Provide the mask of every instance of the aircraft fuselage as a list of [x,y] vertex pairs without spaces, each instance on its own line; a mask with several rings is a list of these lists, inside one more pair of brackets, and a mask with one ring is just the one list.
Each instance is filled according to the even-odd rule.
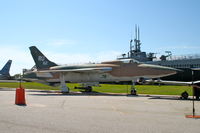
[[[82,65],[74,67],[75,66],[59,66],[50,68],[50,70],[66,70],[70,69],[71,70],[82,69],[87,68],[110,67],[113,69],[105,72],[99,71],[87,71],[83,72],[75,71],[70,71],[66,73],[62,73],[64,77],[65,81],[78,83],[83,82],[110,82],[127,81],[131,81],[141,77],[150,78],[157,78],[177,73],[175,69],[173,69],[165,67],[160,67],[153,65],[147,65],[139,63],[133,62],[128,62],[115,61],[111,62],[103,62],[100,64]],[[39,71],[35,72],[25,73],[24,78],[36,79],[37,78],[41,80],[44,80],[48,82],[59,82],[60,80],[60,73],[52,72],[42,72]]]

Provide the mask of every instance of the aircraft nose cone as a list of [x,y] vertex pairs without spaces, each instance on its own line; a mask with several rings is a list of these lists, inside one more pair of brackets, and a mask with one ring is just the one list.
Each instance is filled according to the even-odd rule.
[[140,64],[139,67],[149,69],[150,72],[151,70],[151,73],[155,73],[161,77],[172,75],[178,73],[176,72],[181,72],[182,70],[177,69],[169,67],[162,66],[149,64]]
[[183,70],[173,68],[171,67],[167,67],[158,65],[146,64],[140,64],[140,67],[146,67],[151,68],[164,70],[168,70],[177,71],[178,72],[179,70],[179,72]]

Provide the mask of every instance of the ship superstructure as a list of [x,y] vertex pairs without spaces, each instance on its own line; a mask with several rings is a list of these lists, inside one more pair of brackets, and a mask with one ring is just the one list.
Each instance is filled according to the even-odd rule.
[[[187,81],[191,81],[192,79],[191,73],[191,68],[200,68],[200,56],[196,55],[191,55],[185,56],[187,55],[181,56],[172,56],[172,52],[170,51],[165,51],[166,55],[161,55],[159,59],[155,56],[156,54],[151,52],[149,53],[148,53],[141,51],[141,49],[140,32],[139,27],[135,26],[135,37],[134,41],[133,39],[130,40],[130,51],[126,54],[122,54],[120,57],[116,58],[119,60],[124,59],[134,59],[139,61],[140,62],[144,62],[146,63],[159,65],[164,66],[171,67],[179,69],[182,69],[183,71],[184,72],[180,73],[167,77],[166,77],[162,79],[172,80]],[[198,71],[197,70],[194,74],[194,80],[200,80],[200,72]],[[134,45],[133,43],[134,42]]]

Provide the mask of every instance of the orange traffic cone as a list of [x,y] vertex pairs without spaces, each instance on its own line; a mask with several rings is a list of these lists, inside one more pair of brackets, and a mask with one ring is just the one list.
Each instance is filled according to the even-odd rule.
[[15,96],[16,100],[15,98],[15,104],[20,105],[26,105],[25,98],[25,92],[24,88],[20,85],[20,87],[18,88],[16,88],[16,98]]

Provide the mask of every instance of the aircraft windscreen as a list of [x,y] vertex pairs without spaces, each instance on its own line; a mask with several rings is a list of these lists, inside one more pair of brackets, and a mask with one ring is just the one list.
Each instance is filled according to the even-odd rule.
[[121,61],[124,63],[139,63],[139,61],[132,59],[125,59]]

